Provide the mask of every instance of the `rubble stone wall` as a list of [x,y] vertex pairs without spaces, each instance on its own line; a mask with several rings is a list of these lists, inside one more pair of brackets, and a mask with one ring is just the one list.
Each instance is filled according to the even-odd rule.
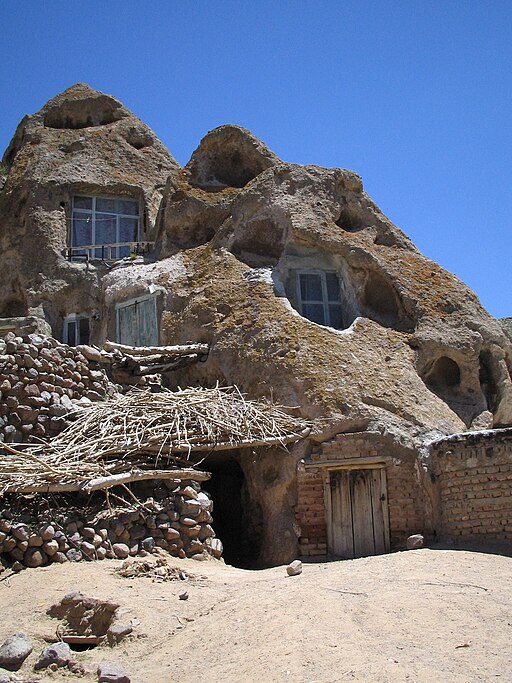
[[[22,498],[11,496],[1,501],[0,524],[0,562],[18,571],[24,567],[36,567],[54,563],[77,562],[83,560],[99,560],[149,554],[156,548],[161,548],[174,556],[183,558],[208,553],[219,558],[222,553],[222,544],[211,527],[213,502],[195,481],[166,480],[148,482],[131,488],[143,505],[139,506],[107,509],[104,493],[95,494],[93,506],[86,497],[82,502],[76,493],[71,497],[59,496],[59,506],[50,507],[44,496]],[[127,492],[123,490],[118,493],[126,498]],[[115,493],[110,499],[113,505],[116,500]]]
[[343,462],[361,459],[361,469],[365,469],[365,459],[382,460],[385,464],[389,518],[390,539],[391,549],[398,549],[404,547],[408,536],[414,533],[421,533],[431,537],[432,532],[430,495],[427,478],[417,459],[416,455],[390,442],[379,434],[370,432],[360,432],[351,434],[342,434],[317,446],[308,461],[300,464],[298,470],[296,518],[301,534],[299,541],[302,557],[321,560],[328,556],[327,537],[327,511],[324,496],[324,487],[328,480],[330,465],[335,466]]
[[109,389],[110,383],[104,371],[91,369],[88,361],[78,349],[63,344],[52,338],[37,334],[17,336],[10,331],[0,343],[0,442],[17,443],[32,441],[34,437],[43,439],[57,435],[69,424],[66,416],[77,407],[77,402],[87,403],[103,399]]
[[512,541],[512,430],[508,429],[452,437],[435,443],[432,448],[433,468],[436,477],[439,496],[440,526],[439,531],[440,537],[449,540],[475,540]]

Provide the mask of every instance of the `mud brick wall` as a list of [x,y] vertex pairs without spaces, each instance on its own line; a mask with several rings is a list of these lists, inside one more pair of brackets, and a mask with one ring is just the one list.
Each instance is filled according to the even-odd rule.
[[342,434],[314,447],[309,460],[299,463],[298,471],[296,517],[300,533],[299,543],[302,557],[321,560],[329,555],[327,544],[327,513],[324,498],[324,481],[328,481],[330,467],[343,462],[361,459],[361,468],[365,467],[364,458],[384,459],[387,481],[389,522],[391,549],[404,548],[407,537],[414,533],[432,534],[430,479],[418,461],[416,454],[392,443],[380,434],[368,432],[350,434]]
[[432,447],[432,463],[437,485],[439,498],[439,535],[446,540],[499,541],[512,541],[512,428],[465,435],[458,435],[435,443]]

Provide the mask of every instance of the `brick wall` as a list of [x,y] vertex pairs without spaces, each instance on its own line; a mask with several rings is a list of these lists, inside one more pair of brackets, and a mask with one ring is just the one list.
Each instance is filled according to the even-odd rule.
[[432,531],[428,488],[430,480],[419,463],[415,452],[405,449],[378,433],[362,432],[350,434],[340,434],[331,440],[315,446],[311,455],[307,460],[300,463],[298,469],[296,519],[301,532],[299,541],[303,558],[324,559],[330,554],[327,545],[327,513],[324,498],[324,483],[328,482],[330,466],[349,461],[361,459],[361,467],[365,468],[365,462],[382,460],[385,464],[387,482],[390,538],[392,549],[404,547],[407,536],[414,533],[423,533],[429,536]]
[[436,442],[431,446],[432,456],[432,465],[438,491],[439,519],[439,535],[446,540],[481,540],[512,541],[512,429],[504,429],[463,435],[456,435]]

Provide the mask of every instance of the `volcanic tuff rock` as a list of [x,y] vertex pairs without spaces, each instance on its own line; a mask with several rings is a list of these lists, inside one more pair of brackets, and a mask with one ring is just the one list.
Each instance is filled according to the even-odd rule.
[[[114,329],[114,305],[135,296],[157,291],[161,344],[203,340],[212,346],[208,362],[174,374],[168,384],[235,383],[255,398],[272,392],[277,401],[299,406],[304,417],[314,420],[314,438],[322,440],[338,432],[370,429],[412,446],[432,432],[451,433],[475,427],[512,424],[512,344],[500,324],[483,309],[475,295],[460,280],[420,254],[407,237],[384,216],[364,191],[360,177],[352,171],[286,164],[248,131],[236,126],[223,126],[208,134],[182,170],[149,130],[113,98],[78,84],[49,102],[39,113],[22,121],[3,159],[10,172],[0,199],[0,220],[3,270],[10,273],[0,291],[4,316],[38,309],[57,330],[65,314],[98,311],[100,319],[92,331],[94,342],[102,342]],[[68,263],[59,253],[66,245],[66,202],[76,193],[138,196],[144,206],[146,238],[156,242],[152,255],[110,270],[94,264]],[[340,330],[317,324],[301,316],[297,280],[299,272],[336,273],[339,280]]]
[[36,114],[24,117],[3,157],[2,164],[8,171],[7,181],[0,195],[0,263],[4,274],[0,288],[0,316],[27,315],[31,310],[41,314],[58,330],[64,311],[86,312],[91,309],[91,298],[96,296],[100,273],[81,263],[72,263],[66,260],[62,253],[69,243],[71,209],[70,201],[74,195],[109,195],[133,197],[142,201],[146,218],[143,240],[154,240],[153,227],[167,178],[178,172],[179,166],[151,130],[111,96],[100,93],[83,84],[77,84],[51,100]]

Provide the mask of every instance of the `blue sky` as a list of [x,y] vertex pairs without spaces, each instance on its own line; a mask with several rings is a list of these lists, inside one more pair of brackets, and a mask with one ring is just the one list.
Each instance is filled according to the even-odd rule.
[[3,51],[0,66],[0,146],[2,154],[23,114],[36,112],[48,99],[79,80],[117,97],[154,130],[179,162],[185,164],[204,134],[222,123],[237,123],[250,129],[285,161],[349,168],[361,174],[365,188],[389,218],[409,236],[423,252],[462,279],[477,292],[484,306],[496,317],[512,316],[511,218],[512,196],[512,3],[508,0],[381,1],[201,0],[117,0],[80,2],[76,0],[0,0]]

